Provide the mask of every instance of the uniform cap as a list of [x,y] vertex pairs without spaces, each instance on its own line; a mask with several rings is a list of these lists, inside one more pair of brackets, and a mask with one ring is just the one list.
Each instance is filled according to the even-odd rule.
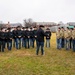
[[42,25],[38,26],[41,27],[45,27]]

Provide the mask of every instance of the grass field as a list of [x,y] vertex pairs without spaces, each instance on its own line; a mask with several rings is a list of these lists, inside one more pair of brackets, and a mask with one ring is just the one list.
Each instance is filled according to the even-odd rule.
[[35,52],[36,48],[32,49],[34,48],[29,49],[25,49],[23,48],[20,50],[13,49],[12,51],[8,51],[6,50],[3,54],[1,51],[0,56],[0,75],[75,75],[75,54],[72,50],[66,51],[65,49],[59,50],[56,49],[56,39],[55,34],[52,34],[51,41],[51,48],[44,48],[45,52],[45,55],[43,56],[40,55],[40,52],[38,56],[36,56]]

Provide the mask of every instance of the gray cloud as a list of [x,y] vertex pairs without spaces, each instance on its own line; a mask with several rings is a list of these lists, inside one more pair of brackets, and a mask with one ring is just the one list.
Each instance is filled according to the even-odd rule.
[[74,21],[75,19],[75,10],[74,12],[75,4],[75,0],[0,0],[0,20],[2,20],[4,22],[10,21],[11,22],[21,22],[22,24],[23,20],[23,19],[27,18],[31,18],[35,21],[52,21],[56,22],[63,21],[63,22]]

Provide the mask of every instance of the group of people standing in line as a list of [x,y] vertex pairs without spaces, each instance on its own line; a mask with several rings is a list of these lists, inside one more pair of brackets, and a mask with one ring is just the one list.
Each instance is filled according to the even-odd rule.
[[44,31],[44,26],[42,25],[40,25],[39,28],[35,27],[31,28],[33,27],[30,28],[26,27],[21,28],[20,26],[16,27],[13,28],[15,29],[10,28],[4,29],[6,28],[1,28],[0,31],[0,52],[4,52],[6,48],[7,49],[10,51],[12,50],[12,47],[16,48],[18,50],[22,48],[23,47],[26,49],[30,49],[31,47],[34,48],[35,40],[36,42],[36,54],[38,55],[40,47],[41,47],[41,55],[44,55],[44,35],[46,38],[46,47],[50,47],[50,42],[51,32],[49,28],[46,29],[46,31]]
[[59,27],[56,33],[57,45],[57,49],[61,49],[60,50],[63,48],[67,49],[65,50],[69,50],[72,49],[75,53],[75,27],[73,28],[66,27],[66,29],[63,27],[59,28],[61,27]]
[[[14,27],[13,31],[12,28],[6,28],[8,29],[2,28],[0,30],[0,52],[4,52],[6,48],[10,51],[12,50],[12,47],[16,48],[18,50],[22,48],[22,47],[26,49],[30,49],[31,47],[34,48],[34,43],[36,46],[36,55],[40,54],[39,53],[39,49],[41,48],[41,55],[44,55],[44,35],[46,38],[46,47],[50,47],[50,44],[51,32],[49,28],[46,29],[46,31],[44,31],[44,26],[42,25],[40,25],[39,28],[35,27],[31,28],[33,27],[30,28],[26,27],[21,28],[20,26],[16,27]],[[75,27],[73,28],[71,28],[67,27],[66,29],[63,27],[60,28],[60,26],[56,32],[57,45],[57,49],[61,50],[63,48],[67,49],[65,50],[69,50],[72,49],[75,53]],[[36,40],[36,45],[35,43]]]

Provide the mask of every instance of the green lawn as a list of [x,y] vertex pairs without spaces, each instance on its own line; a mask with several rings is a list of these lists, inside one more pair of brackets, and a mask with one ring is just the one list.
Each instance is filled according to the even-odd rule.
[[36,48],[32,49],[34,48],[29,49],[25,49],[23,48],[20,50],[13,49],[12,51],[8,51],[6,50],[3,54],[1,51],[0,56],[0,75],[75,75],[75,54],[72,50],[66,51],[65,49],[59,50],[56,49],[56,41],[55,34],[53,34],[51,40],[51,48],[47,48],[43,49],[45,50],[45,55],[43,56],[39,55],[41,54],[39,53],[38,57],[35,53]]

